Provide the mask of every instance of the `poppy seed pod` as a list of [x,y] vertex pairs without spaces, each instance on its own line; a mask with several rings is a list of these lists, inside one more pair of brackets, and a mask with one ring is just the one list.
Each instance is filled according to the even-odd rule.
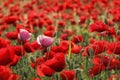
[[48,47],[53,44],[54,40],[55,39],[47,36],[41,35],[40,34],[37,38],[37,43],[42,46],[44,47]]
[[26,41],[30,39],[31,33],[24,29],[20,29],[20,31],[18,35],[18,39],[20,39],[22,41]]

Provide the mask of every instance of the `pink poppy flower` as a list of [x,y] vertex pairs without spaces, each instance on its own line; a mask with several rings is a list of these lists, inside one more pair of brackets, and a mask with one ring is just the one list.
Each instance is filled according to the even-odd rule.
[[52,45],[54,41],[54,38],[42,35],[39,35],[37,38],[37,43],[42,46],[44,47],[48,47]]
[[26,41],[30,39],[31,33],[24,29],[20,29],[20,31],[18,35],[18,39],[20,39],[22,41]]

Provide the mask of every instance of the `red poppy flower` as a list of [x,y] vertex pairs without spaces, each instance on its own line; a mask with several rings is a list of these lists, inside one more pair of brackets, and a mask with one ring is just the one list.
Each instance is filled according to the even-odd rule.
[[0,66],[0,80],[8,80],[8,79],[12,73],[12,72],[9,68],[4,66]]
[[55,54],[64,54],[62,52],[58,52],[50,51],[51,52],[46,52],[44,58],[46,60],[52,59],[53,58]]
[[5,38],[0,38],[0,48],[4,48],[10,45],[10,41],[8,40],[3,39]]
[[8,48],[4,48],[0,49],[0,65],[7,65],[11,63],[14,57],[14,52]]
[[18,19],[19,21],[19,17],[17,16],[7,16],[4,18],[4,22],[7,23],[15,23]]
[[0,28],[0,31],[8,30],[9,26],[5,23],[3,23]]
[[84,23],[85,23],[85,22],[87,18],[87,16],[82,16],[81,15],[79,24]]
[[63,33],[62,35],[61,33],[60,39],[63,40],[68,40],[68,36],[69,37],[67,34]]
[[48,57],[51,57],[47,55],[47,56],[44,57],[46,58],[40,58],[36,59],[36,62],[31,63],[31,65],[33,68],[37,68],[36,71],[37,69],[37,74],[40,76],[52,76],[56,71],[59,72],[65,68],[65,58],[63,53],[56,53],[58,54],[54,54],[52,55],[51,53],[52,57],[50,58]]
[[20,75],[12,74],[11,74],[8,80],[20,80]]
[[111,55],[111,53],[118,54],[119,56],[120,52],[120,42],[111,42],[113,43],[109,43],[108,47],[109,45],[108,50],[108,51]]
[[[28,20],[32,20],[31,21],[37,18],[39,18],[39,16],[40,16],[38,12],[34,10],[30,10],[32,11],[29,11],[28,16]],[[32,14],[31,15],[31,13],[32,13]]]
[[53,24],[53,21],[49,19],[46,19],[46,25],[50,25],[49,26]]
[[63,70],[60,74],[60,75],[62,78],[62,80],[74,80],[75,74],[75,72],[74,71],[66,70],[64,72]]
[[82,47],[77,45],[72,42],[71,41],[72,46],[71,44],[71,51],[72,53],[76,53],[76,54],[80,52],[82,48]]
[[70,20],[70,21],[72,25],[75,25],[77,22],[73,19]]
[[65,22],[61,21],[59,21],[58,24],[59,27],[63,27],[64,29],[65,25]]
[[54,46],[51,48],[51,52],[52,51],[56,53],[60,53],[61,52],[65,54],[66,53],[66,49],[62,49],[65,47],[61,46]]
[[25,45],[23,46],[25,51],[28,52],[34,52],[36,50],[40,49],[41,47],[36,41],[35,42],[27,43],[23,44]]
[[45,21],[43,19],[39,19],[38,23],[38,27],[41,28],[45,25]]
[[25,50],[24,50],[23,46],[11,46],[12,50],[14,50],[15,54],[18,56],[23,56],[25,54]]
[[105,67],[105,69],[109,70],[113,69],[117,70],[115,69],[120,69],[120,61],[114,58],[110,58],[109,56],[101,56],[97,57],[98,56],[94,57],[93,61],[95,65],[104,65]]
[[78,36],[73,36],[73,39],[71,40],[75,43],[78,43],[83,41],[83,37],[80,35],[76,35]]
[[61,51],[63,51],[65,55],[68,51],[69,46],[69,42],[64,40],[65,41],[61,41],[60,43]]
[[107,31],[108,30],[108,26],[104,23],[100,21],[98,21],[94,23],[89,26],[89,30],[92,32],[96,32],[94,31],[99,32]]
[[18,55],[17,57],[14,51],[11,47],[7,47],[5,48],[1,48],[0,51],[0,65],[15,65],[19,59]]
[[9,68],[4,66],[0,66],[0,80],[19,80],[20,78],[20,76],[12,73],[12,72]]
[[53,37],[54,35],[54,31],[45,31],[43,32],[45,36]]
[[14,40],[18,38],[18,33],[16,32],[7,32],[5,36],[9,39]]
[[85,53],[86,51],[89,55],[90,51],[94,51],[92,53],[96,55],[101,53],[107,50],[108,46],[108,42],[103,40],[104,41],[96,41],[92,44],[88,46],[85,48]]
[[54,31],[55,29],[55,27],[53,26],[47,26],[46,29],[48,31]]
[[106,63],[107,65],[106,69],[109,70],[115,69],[114,70],[120,69],[120,61],[114,58],[110,58],[112,59],[109,59],[108,63],[109,62],[109,63],[110,64]]
[[114,27],[108,29],[108,34],[114,36],[116,35],[116,32]]
[[104,70],[105,70],[105,66],[103,65],[95,65],[91,68],[90,68],[89,72],[89,76],[92,78],[94,76],[98,74]]
[[54,56],[53,58],[46,61],[45,64],[46,65],[50,67],[52,69],[58,72],[59,72],[63,69],[65,68],[65,59],[64,54],[60,53],[59,53],[55,55]]
[[79,54],[82,48],[81,46],[74,45],[72,48],[71,52],[77,54],[78,52]]
[[51,76],[56,72],[48,66],[44,65],[46,64],[40,64],[42,65],[38,65],[37,68],[37,72],[38,76]]
[[40,65],[46,61],[43,57],[41,58],[36,58],[36,60],[37,61],[33,62],[30,63],[31,67],[35,69],[38,65]]

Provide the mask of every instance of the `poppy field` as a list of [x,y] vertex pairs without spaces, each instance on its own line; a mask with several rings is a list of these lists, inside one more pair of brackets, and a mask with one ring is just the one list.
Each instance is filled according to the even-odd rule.
[[0,80],[120,80],[120,0],[0,0]]

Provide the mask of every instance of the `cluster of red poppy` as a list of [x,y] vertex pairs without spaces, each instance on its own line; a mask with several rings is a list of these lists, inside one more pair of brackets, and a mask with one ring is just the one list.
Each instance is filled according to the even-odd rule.
[[[12,72],[11,66],[16,66],[18,62],[22,60],[26,56],[31,55],[33,52],[35,55],[37,50],[41,54],[35,58],[35,61],[28,63],[35,71],[38,77],[39,78],[33,77],[29,80],[42,80],[42,77],[51,77],[57,73],[61,74],[56,78],[60,78],[63,80],[80,80],[77,77],[77,73],[75,68],[71,69],[68,69],[69,66],[66,60],[72,60],[71,58],[78,59],[72,55],[82,56],[82,58],[89,58],[88,63],[93,64],[86,73],[88,77],[92,78],[104,71],[108,71],[113,70],[115,71],[120,69],[120,6],[120,0],[5,0],[1,3],[0,10],[0,71],[1,69],[0,76],[0,80],[19,80],[22,76],[16,73]],[[119,74],[110,76],[110,80],[114,77]],[[78,64],[73,60],[72,62],[76,63],[74,66]],[[82,63],[79,59],[78,62]],[[83,65],[84,69],[85,69],[84,63]],[[82,69],[79,66],[78,68]],[[115,78],[118,79],[119,77]]]

